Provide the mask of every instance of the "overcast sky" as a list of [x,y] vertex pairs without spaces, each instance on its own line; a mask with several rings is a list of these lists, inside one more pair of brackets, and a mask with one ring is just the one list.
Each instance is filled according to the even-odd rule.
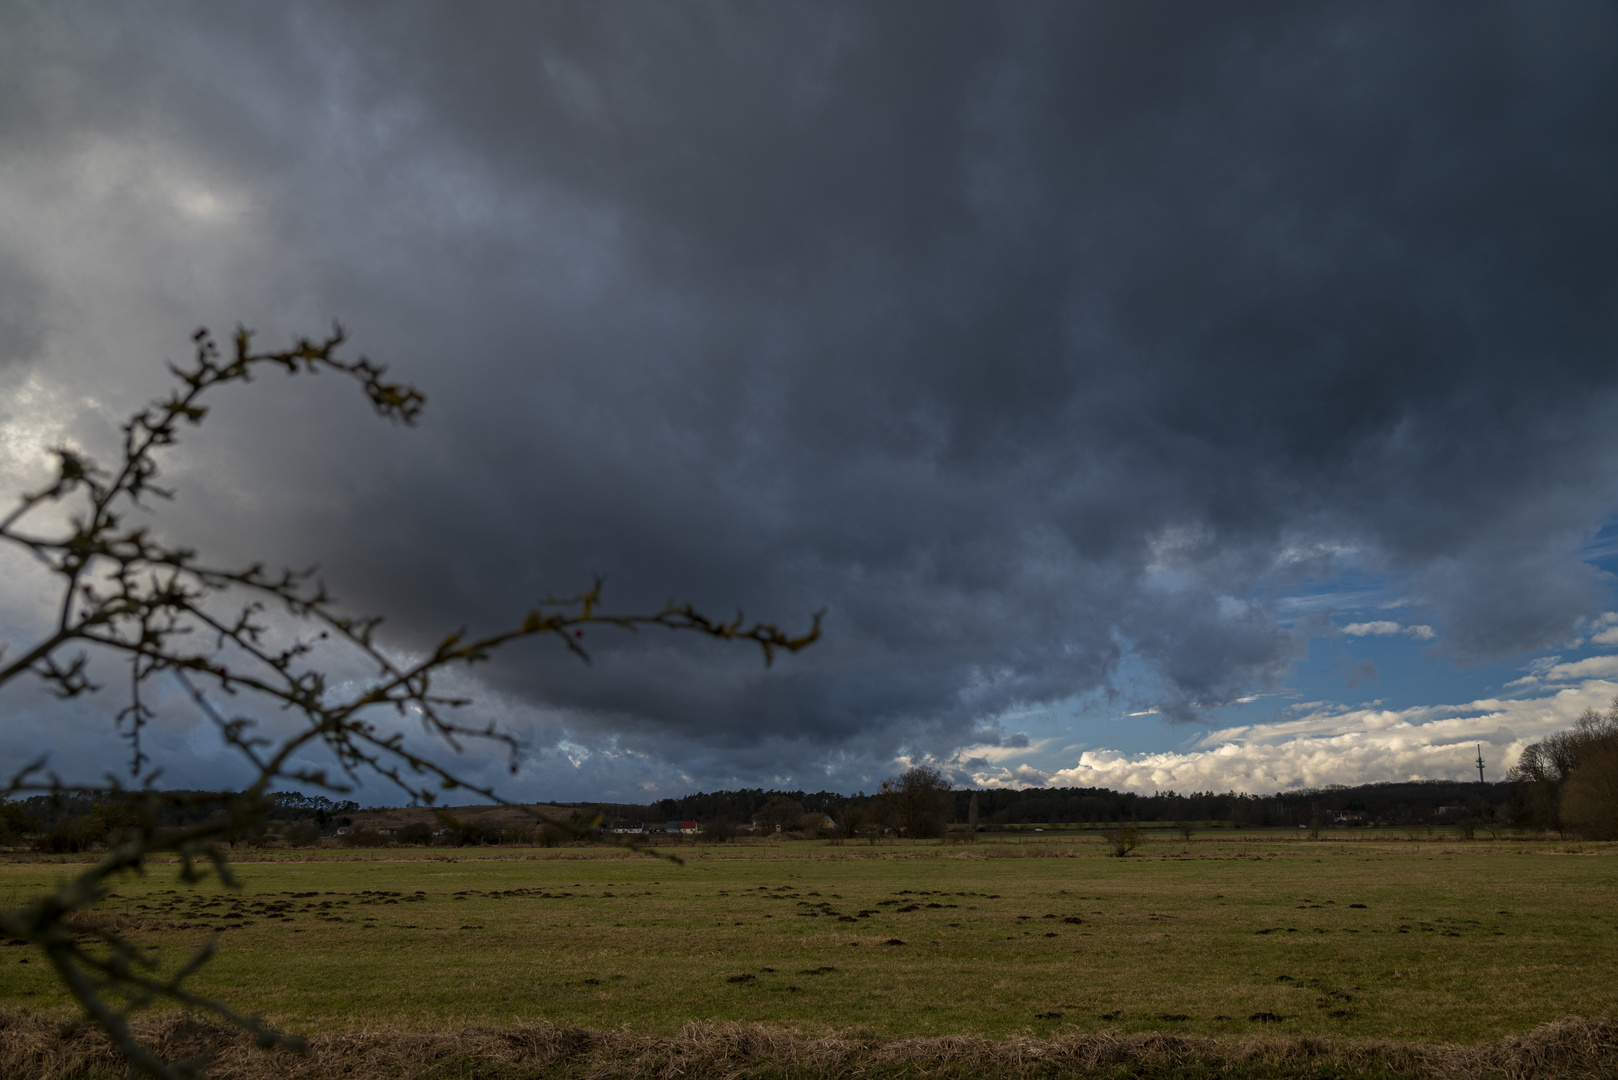
[[[594,634],[591,667],[541,641],[482,672],[472,717],[498,720],[524,739],[524,770],[504,787],[520,798],[637,797],[747,785],[869,790],[908,761],[940,763],[960,782],[1247,789],[1470,774],[1478,741],[1496,777],[1533,740],[1618,691],[1610,525],[1618,508],[1618,12],[1611,3],[712,3],[65,5],[0,3],[0,480],[13,491],[41,474],[44,448],[65,440],[106,451],[117,419],[164,389],[163,359],[185,355],[193,327],[249,325],[271,345],[344,321],[362,351],[428,393],[419,429],[391,429],[333,380],[264,383],[234,392],[172,463],[180,497],[165,527],[219,557],[315,564],[354,611],[386,613],[389,645],[406,652],[460,625],[490,630],[602,573],[615,607],[653,609],[670,598],[799,627],[824,608],[824,642],[765,670],[755,652],[663,634]],[[0,754],[13,760],[45,746],[62,769],[93,774],[116,759],[106,701],[59,709],[15,686],[0,705]],[[174,784],[219,784],[233,775],[177,700],[157,733]],[[13,641],[38,621],[41,585],[6,566],[0,621]]]

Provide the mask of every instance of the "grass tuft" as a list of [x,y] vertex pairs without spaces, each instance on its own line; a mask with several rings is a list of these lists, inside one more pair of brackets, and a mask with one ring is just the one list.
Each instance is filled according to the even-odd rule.
[[[777,1028],[735,1024],[688,1024],[671,1037],[541,1024],[417,1032],[378,1028],[317,1036],[304,1054],[259,1049],[242,1033],[175,1013],[141,1022],[141,1035],[169,1058],[205,1062],[215,1080],[385,1080],[447,1080],[466,1076],[493,1080],[703,1077],[732,1080],[743,1077],[830,1080],[927,1075],[941,1077],[1264,1077],[1421,1078],[1425,1080],[1594,1080],[1618,1072],[1618,1023],[1576,1017],[1544,1025],[1525,1035],[1471,1047],[1385,1041],[1352,1042],[1303,1036],[1214,1039],[1155,1033],[1128,1035],[1110,1032],[994,1040],[967,1034],[879,1041],[852,1033],[808,1037]],[[109,1080],[122,1070],[111,1046],[98,1031],[29,1014],[0,1013],[0,1075],[53,1080]]]

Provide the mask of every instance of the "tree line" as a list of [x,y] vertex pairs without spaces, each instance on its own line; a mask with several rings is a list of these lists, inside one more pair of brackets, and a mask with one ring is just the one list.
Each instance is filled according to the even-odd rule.
[[[459,846],[542,843],[547,846],[588,834],[589,813],[576,810],[568,823],[491,822],[444,813],[434,823],[414,822],[390,834],[356,823],[356,815],[387,808],[363,807],[358,802],[290,791],[270,794],[259,815],[223,830],[220,838],[230,846],[260,847],[281,844],[303,848],[332,837],[347,846],[373,847],[393,844]],[[26,845],[44,853],[79,853],[105,845],[137,823],[158,832],[224,823],[218,802],[241,793],[175,790],[166,792],[170,800],[154,806],[140,802],[135,792],[127,796],[63,793],[0,801],[0,846]]]
[[[936,839],[952,826],[970,825],[982,830],[1051,826],[1107,827],[1125,824],[1293,828],[1325,825],[1450,826],[1469,832],[1480,825],[1536,828],[1603,839],[1618,839],[1618,703],[1604,713],[1588,710],[1572,728],[1529,746],[1504,782],[1432,780],[1322,787],[1257,795],[1236,792],[1140,793],[1092,787],[953,790],[940,770],[921,765],[886,781],[872,794],[754,788],[701,792],[648,804],[550,803],[571,810],[576,832],[589,822],[695,820],[709,839],[725,840],[741,831],[819,834],[848,839],[886,835]],[[59,853],[89,850],[130,825],[137,809],[115,797],[59,793],[0,801],[0,843]],[[300,847],[343,832],[363,810],[358,802],[290,791],[270,794],[263,813],[223,837],[232,845],[280,841]],[[350,842],[468,845],[559,841],[542,828],[503,827],[447,818],[440,828],[417,823],[403,835],[386,837],[361,828],[345,838]],[[221,792],[177,792],[149,824],[166,830],[192,827],[217,814]]]
[[[736,827],[753,825],[789,830],[806,817],[841,821],[848,816],[904,832],[932,832],[928,825],[970,823],[975,799],[979,828],[1037,825],[1107,825],[1130,822],[1172,824],[1190,822],[1248,827],[1291,827],[1333,823],[1340,818],[1368,825],[1441,825],[1465,820],[1517,825],[1536,825],[1512,782],[1416,781],[1303,789],[1260,795],[1232,792],[1162,792],[1147,794],[1094,787],[999,789],[952,789],[938,771],[921,766],[889,780],[879,792],[848,795],[833,792],[752,788],[698,793],[642,805],[593,803],[557,804],[596,810],[607,818],[651,821],[690,820]],[[936,812],[926,809],[930,798],[937,800]]]
[[75,853],[89,850],[128,829],[177,830],[215,823],[231,824],[220,836],[228,845],[262,843],[274,835],[298,845],[310,843],[352,823],[352,815],[361,811],[359,802],[291,791],[269,794],[260,813],[238,823],[229,823],[220,802],[241,793],[179,790],[166,792],[168,799],[153,806],[140,801],[137,794],[61,792],[0,801],[0,844],[13,845],[26,841],[37,850],[49,853]]

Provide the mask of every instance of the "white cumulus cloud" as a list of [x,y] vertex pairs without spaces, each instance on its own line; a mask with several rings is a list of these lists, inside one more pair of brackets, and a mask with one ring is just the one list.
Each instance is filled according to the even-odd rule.
[[1389,636],[1402,634],[1421,641],[1433,640],[1437,635],[1430,625],[1416,624],[1406,626],[1394,621],[1386,620],[1373,621],[1348,624],[1341,628],[1344,634],[1357,637],[1370,636]]
[[1398,634],[1403,628],[1398,622],[1384,620],[1349,624],[1343,627],[1343,633],[1352,636],[1382,636]]
[[[1007,762],[997,773],[974,779],[993,786],[1091,786],[1140,791],[1239,791],[1259,794],[1300,787],[1430,779],[1460,779],[1475,776],[1477,747],[1481,744],[1489,779],[1501,780],[1527,744],[1568,726],[1585,708],[1606,706],[1618,691],[1618,681],[1593,676],[1575,685],[1526,699],[1482,699],[1459,705],[1420,706],[1399,710],[1376,708],[1343,710],[1321,705],[1293,719],[1213,731],[1185,750],[1133,754],[1104,749],[1083,751],[1074,766],[1053,771],[1042,781]],[[1618,655],[1564,666],[1598,668],[1605,674],[1618,675]]]

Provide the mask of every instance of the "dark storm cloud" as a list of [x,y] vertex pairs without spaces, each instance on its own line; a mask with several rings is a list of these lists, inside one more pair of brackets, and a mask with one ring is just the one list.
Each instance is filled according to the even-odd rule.
[[[353,426],[335,406],[274,405],[238,415],[243,448],[193,465],[202,529],[218,545],[320,559],[345,596],[393,615],[398,640],[508,620],[527,602],[607,573],[612,600],[636,608],[674,597],[796,625],[826,607],[826,641],[766,674],[753,658],[661,635],[593,635],[594,668],[535,650],[506,660],[492,676],[507,692],[555,711],[557,727],[724,776],[828,768],[956,747],[1008,706],[1107,690],[1125,654],[1146,662],[1170,717],[1272,685],[1300,654],[1308,628],[1278,625],[1264,587],[1340,556],[1398,578],[1456,658],[1503,655],[1556,640],[1605,601],[1605,586],[1575,550],[1614,507],[1618,214],[1618,70],[1612,9],[1607,5],[885,5],[453,5],[201,7],[158,24],[145,12],[83,22],[17,16],[40,46],[11,52],[33,105],[8,107],[7,153],[48,157],[89,138],[150,142],[253,205],[193,321],[240,319],[285,333],[334,313],[432,397],[425,427],[403,438]],[[246,524],[217,510],[247,490]]]
[[0,249],[0,365],[34,358],[45,332],[40,311],[45,285],[19,259]]

